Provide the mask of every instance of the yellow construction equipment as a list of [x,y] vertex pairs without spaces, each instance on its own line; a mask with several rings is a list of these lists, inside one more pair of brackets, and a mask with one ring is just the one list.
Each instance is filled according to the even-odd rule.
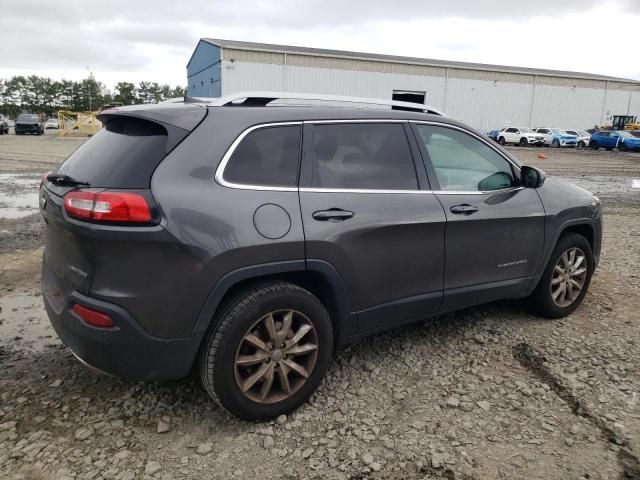
[[612,124],[601,127],[602,130],[619,130],[636,131],[640,131],[640,124],[637,120],[637,116],[625,115],[614,115],[610,118],[612,119]]
[[98,112],[88,111],[83,112],[63,111],[59,111],[58,114],[59,128],[58,132],[59,136],[72,135],[86,135],[91,136],[98,132],[102,127],[102,123],[95,117]]

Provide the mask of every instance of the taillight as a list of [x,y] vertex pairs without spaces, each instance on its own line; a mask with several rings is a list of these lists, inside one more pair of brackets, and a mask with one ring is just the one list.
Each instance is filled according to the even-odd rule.
[[105,328],[110,328],[115,325],[113,321],[110,316],[102,312],[97,311],[83,306],[78,304],[76,304],[72,307],[72,311],[88,324],[96,327]]
[[128,192],[100,191],[86,189],[73,191],[65,194],[65,210],[69,216],[83,220],[92,220],[102,222],[130,222],[145,223],[151,221],[152,217],[149,206],[145,198],[140,194]]

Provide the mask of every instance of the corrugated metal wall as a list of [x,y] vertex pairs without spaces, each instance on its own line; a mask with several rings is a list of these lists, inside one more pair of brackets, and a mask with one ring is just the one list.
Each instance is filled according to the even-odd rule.
[[474,70],[341,58],[230,49],[224,49],[222,65],[222,95],[243,90],[266,90],[320,93],[391,99],[394,90],[425,92],[425,103],[444,110],[449,116],[463,121],[479,129],[486,130],[506,125],[547,126],[566,128],[586,128],[606,123],[608,115],[626,114],[629,107],[632,114],[640,115],[640,87],[622,86],[616,82]]

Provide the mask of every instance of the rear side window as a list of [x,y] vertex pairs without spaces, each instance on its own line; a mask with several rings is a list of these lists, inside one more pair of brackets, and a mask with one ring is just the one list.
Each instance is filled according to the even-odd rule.
[[301,129],[299,125],[260,128],[251,132],[244,138],[233,152],[225,168],[223,176],[225,181],[237,184],[260,186],[285,187],[297,187],[300,152],[300,133]]
[[313,125],[313,140],[314,160],[312,166],[311,186],[318,188],[393,190],[418,190],[418,182],[410,149],[402,124],[369,123],[340,124]]
[[132,117],[119,117],[109,121],[104,128],[72,154],[63,164],[57,172],[68,175],[76,180],[88,182],[91,187],[123,188],[149,188],[153,171],[166,155],[167,133],[163,127],[155,123]]

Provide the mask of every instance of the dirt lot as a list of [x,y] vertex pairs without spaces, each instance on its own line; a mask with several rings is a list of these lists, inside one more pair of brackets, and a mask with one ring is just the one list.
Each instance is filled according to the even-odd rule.
[[[52,479],[219,478],[290,478],[607,479],[640,478],[640,270],[640,188],[632,188],[632,179],[640,179],[640,155],[602,152],[513,149],[522,160],[592,190],[602,198],[606,212],[603,257],[584,305],[564,321],[544,321],[525,312],[519,302],[500,302],[433,319],[369,338],[338,350],[325,382],[310,403],[288,417],[265,423],[248,423],[236,420],[214,406],[193,378],[169,384],[135,383],[99,376],[81,366],[54,336],[40,302],[39,272],[43,235],[35,197],[40,176],[82,143],[78,138],[65,140],[52,137],[18,137],[0,136],[0,478]],[[547,160],[536,159],[538,151],[545,151]]]

